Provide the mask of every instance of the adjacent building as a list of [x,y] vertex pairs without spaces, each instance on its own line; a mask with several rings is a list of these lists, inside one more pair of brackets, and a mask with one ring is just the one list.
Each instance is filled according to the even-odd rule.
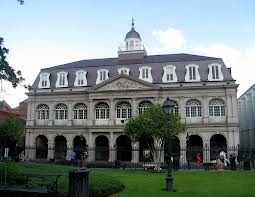
[[[136,31],[133,22],[131,29],[124,38],[125,45],[118,48],[118,56],[114,58],[88,59],[43,69],[39,73],[28,94],[28,110],[26,128],[26,156],[32,159],[40,158],[49,159],[63,159],[69,150],[94,149],[93,153],[89,154],[89,161],[102,160],[126,160],[132,162],[140,162],[143,154],[136,154],[129,150],[136,148],[140,150],[147,149],[142,139],[138,142],[133,142],[123,134],[123,127],[128,118],[135,116],[147,109],[151,103],[157,102],[162,104],[168,96],[176,103],[174,112],[180,115],[181,121],[187,125],[187,131],[177,136],[175,141],[178,147],[197,146],[197,147],[234,146],[239,145],[239,127],[237,111],[237,98],[236,94],[238,85],[231,75],[231,70],[226,66],[221,58],[184,54],[148,55],[142,41],[140,34]],[[204,160],[211,160],[210,155],[202,155]],[[128,151],[123,154],[117,151],[121,149]],[[186,154],[180,156],[185,160]],[[104,150],[99,152],[100,147]],[[189,137],[187,142],[187,133]]]

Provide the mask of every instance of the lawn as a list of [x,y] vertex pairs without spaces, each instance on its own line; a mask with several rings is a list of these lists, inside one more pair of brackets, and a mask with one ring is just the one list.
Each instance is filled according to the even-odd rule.
[[[153,173],[148,171],[138,170],[107,169],[91,169],[91,176],[98,188],[102,185],[99,181],[104,181],[104,177],[112,177],[118,180],[124,184],[126,188],[122,192],[112,195],[112,197],[129,197],[142,196],[149,197],[180,196],[197,197],[201,196],[205,197],[210,196],[224,197],[228,196],[235,197],[255,197],[255,171],[180,171],[173,172],[174,180],[174,187],[177,191],[173,193],[168,193],[163,190],[165,186],[165,173]],[[67,190],[68,183],[67,176],[69,166],[38,164],[19,164],[19,169],[24,172],[60,172],[64,175],[60,181],[61,186],[60,187],[62,191]]]

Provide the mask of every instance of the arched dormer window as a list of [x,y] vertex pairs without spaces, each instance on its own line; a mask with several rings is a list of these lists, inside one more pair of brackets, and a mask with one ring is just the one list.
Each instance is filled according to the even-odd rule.
[[50,74],[48,73],[41,73],[40,76],[40,80],[38,86],[38,88],[49,88],[50,86],[50,79],[49,81]]
[[175,70],[176,70],[176,66],[170,65],[165,66],[163,67],[164,73],[162,79],[163,83],[170,82],[177,82],[177,76]]
[[148,82],[152,83],[153,79],[152,80],[151,67],[147,66],[142,66],[144,67],[140,67],[139,70],[139,79],[141,79]]
[[198,70],[199,66],[194,64],[191,64],[186,66],[186,70],[185,81],[190,82],[196,81],[200,81],[200,76]]
[[74,108],[74,119],[87,119],[87,106],[83,103],[79,103],[75,105]]
[[86,78],[87,72],[83,70],[78,70],[80,71],[76,71],[76,78],[74,84],[76,86],[86,86],[87,84],[87,80]]
[[186,117],[201,117],[202,115],[202,109],[201,102],[195,99],[193,99],[189,100],[186,104]]
[[59,120],[66,119],[67,119],[67,112],[68,114],[67,109],[68,109],[66,105],[64,104],[57,104],[55,108],[55,119]]
[[44,104],[39,104],[36,108],[36,112],[37,116],[36,116],[38,120],[42,120],[49,119],[49,109],[48,105]]
[[223,75],[221,69],[221,64],[212,64],[208,65],[209,69],[208,80],[211,81],[220,81],[218,80],[222,81],[223,79]]
[[212,99],[209,103],[209,116],[225,116],[225,104],[223,100],[215,98],[216,99]]
[[102,103],[98,103],[95,107],[95,118],[98,119],[109,119],[109,107],[107,103],[101,102]]
[[109,74],[109,70],[105,69],[100,69],[98,70],[97,71],[97,77],[96,84],[98,84],[108,79],[109,79],[108,72]]
[[122,67],[118,69],[118,73],[120,74],[124,74],[129,75],[130,70],[131,69],[126,67]]
[[131,105],[127,102],[119,102],[116,106],[116,118],[119,119],[126,119],[131,117],[132,115]]
[[57,75],[56,87],[67,87],[68,85],[68,81],[67,77],[68,73],[64,71],[60,72],[58,72]]

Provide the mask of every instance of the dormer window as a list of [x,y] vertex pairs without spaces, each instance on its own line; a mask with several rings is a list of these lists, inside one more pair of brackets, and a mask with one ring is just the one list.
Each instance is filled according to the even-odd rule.
[[145,66],[141,67],[139,69],[139,79],[141,79],[148,82],[152,83],[153,79],[152,78],[151,71],[151,67]]
[[68,82],[67,77],[68,73],[63,71],[64,72],[61,72],[57,73],[58,79],[57,77],[56,87],[67,87],[68,86]]
[[162,80],[164,83],[169,82],[177,82],[177,76],[175,71],[176,67],[172,65],[168,65],[163,67],[164,72]]
[[97,71],[97,77],[96,84],[98,84],[108,79],[109,79],[108,72],[109,74],[109,70],[105,69],[101,69]]
[[209,66],[208,64],[209,69],[208,80],[210,81],[219,80],[223,80],[223,76],[221,70],[221,65],[219,64],[210,64]]
[[198,65],[190,64],[192,65],[188,65],[186,66],[186,70],[185,81],[189,82],[196,81],[200,81],[200,76],[198,70],[199,66]]
[[50,79],[49,81],[50,74],[48,73],[41,73],[40,76],[40,80],[38,86],[38,88],[49,88],[50,86]]
[[124,67],[120,68],[118,70],[119,75],[120,74],[124,74],[129,75],[130,68]]
[[76,72],[76,78],[74,84],[76,86],[85,86],[87,85],[87,81],[86,76],[87,72],[82,70],[80,70]]

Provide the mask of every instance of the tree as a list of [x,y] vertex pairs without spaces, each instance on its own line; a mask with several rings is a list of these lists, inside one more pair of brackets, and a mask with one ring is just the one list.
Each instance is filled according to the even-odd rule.
[[[155,165],[155,170],[160,170],[160,167],[162,152],[164,148],[164,144],[169,140],[174,138],[178,133],[185,131],[185,127],[180,121],[180,117],[174,114],[167,115],[164,110],[160,104],[152,104],[146,111],[138,116],[130,118],[126,124],[124,128],[124,133],[130,137],[134,141],[139,141],[142,137],[148,146],[153,157]],[[150,139],[152,138],[155,140],[154,145],[150,145]]]
[[11,82],[13,87],[15,88],[19,84],[23,81],[24,81],[24,79],[20,70],[18,70],[15,74],[15,71],[9,64],[6,60],[6,55],[7,55],[9,51],[5,46],[4,48],[3,42],[4,44],[4,39],[0,37],[0,80],[5,80]]
[[20,119],[16,118],[18,117],[11,116],[0,121],[0,143],[4,146],[9,142],[7,141],[12,142],[17,141],[21,139],[24,135],[24,127],[20,120]]

